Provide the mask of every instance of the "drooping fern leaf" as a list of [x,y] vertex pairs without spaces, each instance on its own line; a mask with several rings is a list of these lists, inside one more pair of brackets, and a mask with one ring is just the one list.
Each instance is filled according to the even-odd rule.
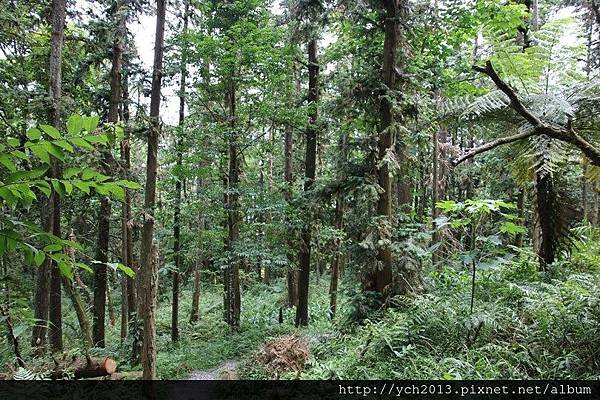
[[46,373],[42,373],[34,372],[25,368],[21,367],[19,367],[15,373],[14,376],[14,380],[47,380],[49,379]]

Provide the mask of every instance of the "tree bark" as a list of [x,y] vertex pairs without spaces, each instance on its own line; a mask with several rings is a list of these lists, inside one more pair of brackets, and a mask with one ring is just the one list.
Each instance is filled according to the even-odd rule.
[[[288,261],[288,266],[286,274],[288,307],[298,306],[298,272],[294,267],[295,258],[293,254],[294,242],[293,240],[294,234],[292,226],[288,223],[289,234],[288,235],[288,251],[287,255]],[[294,179],[293,174],[293,145],[294,141],[293,136],[293,126],[289,125],[285,127],[284,146],[284,179],[286,184],[285,193],[285,199],[289,206],[292,200]],[[297,90],[299,93],[299,81],[297,81]]]
[[[178,136],[176,140],[176,155],[177,159],[176,163],[178,176],[176,176],[175,193],[176,198],[174,212],[174,244],[175,270],[173,271],[172,292],[172,305],[171,338],[174,343],[179,340],[179,291],[181,260],[181,197],[182,189],[183,147],[183,135],[185,115],[185,98],[186,86],[187,64],[187,56],[185,48],[182,47],[181,52],[180,79],[179,107]],[[187,0],[184,7],[183,24],[183,35],[187,35],[188,25],[189,3]]]
[[162,69],[164,46],[165,8],[166,0],[157,0],[157,16],[155,40],[154,59],[150,111],[151,126],[148,132],[148,144],[146,170],[146,177],[144,207],[144,219],[141,254],[141,280],[145,283],[141,288],[141,308],[144,327],[142,353],[143,379],[148,380],[156,379],[156,328],[155,323],[156,293],[158,282],[158,250],[153,243],[155,201],[156,197],[156,186],[158,165],[157,157],[160,127],[159,115],[160,109],[161,84],[163,73]]
[[554,263],[556,250],[552,216],[552,210],[555,206],[555,198],[556,194],[552,178],[549,174],[543,175],[539,173],[536,176],[536,205],[538,221],[537,220],[540,231],[540,238],[538,254],[539,264],[540,271],[545,271],[548,265]]
[[[310,191],[314,182],[316,175],[317,131],[319,88],[319,68],[317,54],[317,41],[313,37],[308,44],[308,69],[309,75],[308,102],[311,109],[309,117],[310,121],[306,129],[305,179],[304,186],[304,192]],[[311,246],[311,221],[306,221],[301,233],[301,245],[299,257],[299,264],[300,268],[298,280],[298,304],[295,321],[296,326],[306,326],[308,323],[308,310],[309,290],[310,268]]]
[[[524,188],[520,188],[518,191],[517,200],[517,209],[519,221],[524,221],[525,205],[525,197],[526,193]],[[523,241],[524,237],[523,233],[517,233],[515,236],[515,240],[514,245],[519,248],[523,246]]]
[[94,347],[105,348],[105,329],[107,278],[108,246],[109,238],[110,202],[107,197],[102,197],[100,204],[100,208],[98,214],[98,237],[96,254],[95,259],[99,262],[95,264],[94,275],[93,327],[93,335]]
[[[50,111],[50,121],[53,126],[59,129],[61,124],[62,78],[62,56],[64,40],[64,29],[66,14],[66,0],[52,0],[52,26],[51,47],[49,67],[51,104]],[[50,323],[49,338],[50,346],[53,351],[61,351],[63,347],[62,329],[61,274],[55,262],[51,266],[49,319]],[[53,221],[52,232],[56,237],[61,237],[61,205],[59,195],[54,192],[51,196],[52,210],[51,217]],[[58,159],[52,158],[51,174],[53,179],[60,179],[62,174]]]
[[392,216],[392,174],[389,163],[385,161],[386,156],[394,154],[394,125],[393,104],[389,97],[397,86],[397,62],[397,50],[400,38],[400,1],[396,0],[384,0],[385,14],[384,30],[385,28],[383,67],[383,83],[387,89],[386,96],[382,96],[380,100],[380,112],[381,122],[378,143],[378,159],[377,178],[381,190],[377,204],[377,214],[382,217],[382,223],[389,225],[381,231],[383,236],[379,239],[384,243],[378,247],[377,266],[372,279],[373,289],[379,293],[384,301],[389,296],[392,274],[391,227],[393,223]]
[[[334,248],[335,253],[333,259],[331,270],[330,293],[330,305],[329,310],[331,319],[335,319],[337,308],[337,296],[341,261],[343,256],[341,250],[341,241],[336,241]],[[336,229],[340,231],[343,230],[344,207],[345,209],[344,200],[340,194],[336,200],[335,225]]]
[[[133,220],[131,210],[131,192],[125,188],[125,194],[122,211],[122,255],[123,263],[137,273],[137,266],[134,259]],[[129,102],[128,75],[124,73],[122,85],[122,95],[123,120],[125,124],[125,131],[120,150],[122,165],[128,178],[131,168],[130,133],[127,124],[129,120]],[[134,278],[125,276],[126,284],[126,293],[127,315],[128,322],[133,321],[136,311],[136,286]]]
[[228,250],[229,258],[227,270],[227,284],[228,288],[227,295],[227,320],[231,332],[239,330],[240,314],[240,296],[239,273],[239,258],[235,253],[239,238],[240,211],[239,208],[239,190],[240,156],[236,118],[236,89],[233,80],[228,83],[227,98],[227,103],[229,115],[229,154],[228,177]]
[[[48,257],[44,262],[38,269],[36,279],[36,284],[34,296],[34,314],[36,321],[32,331],[32,339],[31,344],[35,355],[43,355],[46,345],[48,315],[49,313],[50,287],[50,270],[52,267],[52,262]],[[42,202],[42,206],[40,212],[42,215],[44,231],[48,232],[53,232],[52,203],[52,196],[50,198]]]
[[201,263],[198,261],[194,269],[193,285],[192,302],[190,318],[190,323],[195,323],[199,321],[200,317],[199,312],[199,308],[201,289]]

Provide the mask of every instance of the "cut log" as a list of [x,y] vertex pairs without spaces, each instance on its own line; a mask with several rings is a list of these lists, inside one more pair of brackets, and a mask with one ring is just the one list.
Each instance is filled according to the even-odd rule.
[[141,380],[143,376],[143,371],[130,371],[128,372],[124,372],[111,374],[110,376],[104,378],[104,379],[113,380]]
[[117,366],[116,361],[108,357],[104,358],[96,357],[80,357],[68,362],[59,363],[50,375],[52,379],[59,379],[66,375],[72,374],[75,379],[90,378],[111,375],[116,372]]

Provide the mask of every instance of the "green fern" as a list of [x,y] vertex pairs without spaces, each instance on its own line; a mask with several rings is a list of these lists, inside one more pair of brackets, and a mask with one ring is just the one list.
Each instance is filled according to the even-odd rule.
[[19,367],[15,373],[14,376],[14,380],[49,380],[48,374],[41,372],[43,373],[34,372],[25,368],[21,367]]

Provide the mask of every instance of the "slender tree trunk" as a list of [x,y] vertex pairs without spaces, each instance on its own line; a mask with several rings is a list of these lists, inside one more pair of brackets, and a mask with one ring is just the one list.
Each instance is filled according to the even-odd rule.
[[158,282],[158,250],[153,243],[154,221],[154,214],[156,195],[156,186],[158,165],[157,158],[160,124],[159,117],[160,109],[161,84],[163,73],[164,30],[165,24],[165,0],[157,0],[157,15],[153,72],[150,111],[151,126],[148,132],[148,145],[146,171],[146,178],[144,208],[144,222],[142,238],[141,259],[141,265],[140,269],[141,281],[145,283],[141,288],[141,302],[140,307],[144,328],[142,352],[143,379],[148,380],[156,379],[156,328],[155,324],[156,294]]
[[[85,304],[77,287],[75,286],[73,281],[63,277],[63,286],[67,294],[70,299],[75,310],[80,328],[83,341],[87,350],[93,346],[92,329],[86,313],[86,309]],[[65,250],[74,264],[76,260],[75,255],[75,250],[71,248]],[[69,236],[69,241],[76,242],[76,237],[72,230]]]
[[103,197],[100,203],[100,207],[98,215],[98,238],[96,255],[95,257],[98,262],[95,266],[94,275],[94,300],[93,308],[94,312],[93,321],[93,335],[94,347],[105,348],[105,329],[107,276],[108,248],[109,236],[110,204],[108,198]]
[[[438,131],[434,129],[432,135],[433,150],[432,151],[432,185],[431,208],[431,215],[433,222],[432,246],[439,242],[439,235],[437,230],[435,220],[439,215],[439,211],[436,206],[436,205],[439,200],[439,152],[439,144]],[[439,260],[438,252],[434,250],[432,253],[432,263],[435,267]]]
[[201,289],[201,262],[197,261],[194,270],[193,285],[192,302],[190,318],[190,323],[195,323],[199,321],[199,308]]
[[[101,198],[98,219],[98,234],[96,260],[101,262],[95,265],[94,280],[94,303],[93,336],[95,347],[105,347],[105,321],[108,284],[107,272],[108,252],[110,237],[110,227],[111,203],[107,196]],[[125,14],[121,8],[125,6],[122,1],[117,1],[114,16],[120,16],[114,36],[112,54],[113,52],[110,86],[111,90],[108,114],[108,122],[114,123],[118,121],[121,98],[121,72],[123,53],[123,45],[125,22]],[[107,175],[111,173],[111,166],[114,161],[109,149],[103,151],[102,168]],[[108,297],[109,305],[109,315],[111,324],[114,324],[114,312],[110,303],[110,297]]]
[[[51,259],[47,258],[37,271],[34,299],[34,315],[37,322],[33,327],[31,344],[35,355],[41,355],[44,353],[46,345],[47,327],[47,323],[49,311],[50,289],[50,271],[52,264]],[[46,232],[53,232],[52,203],[52,197],[42,202],[41,213],[43,216],[43,227]]]
[[[129,119],[128,98],[128,83],[127,74],[123,72],[124,67],[123,52],[124,42],[126,38],[126,20],[128,12],[124,3],[120,0],[117,4],[117,15],[122,15],[119,19],[113,46],[113,63],[111,73],[111,106],[122,110],[121,118],[124,123],[124,137],[120,144],[120,164],[125,179],[129,179],[130,161],[129,136],[127,124]],[[125,188],[124,199],[121,210],[121,263],[134,270],[131,228],[129,224],[131,218],[131,202],[129,190]],[[127,337],[129,321],[135,310],[135,306],[128,301],[134,292],[132,278],[125,275],[120,278],[121,290],[121,317],[120,336],[123,341]],[[119,90],[113,90],[113,84],[119,84]],[[118,82],[113,82],[116,77],[120,78]]]
[[6,325],[8,335],[7,339],[12,344],[13,350],[18,366],[24,368],[25,364],[21,353],[19,340],[14,331],[14,325],[10,313],[11,302],[10,289],[10,283],[9,270],[6,264],[6,259],[4,254],[0,259],[0,264],[3,275],[6,305],[0,305],[0,316],[2,316]]
[[[291,206],[294,179],[293,174],[293,146],[294,142],[293,135],[293,126],[289,125],[285,127],[284,146],[284,179],[286,183],[285,196],[286,202]],[[293,240],[294,234],[290,223],[289,225],[288,244],[288,267],[286,275],[287,283],[288,303],[288,307],[297,306],[298,302],[298,272],[294,267],[295,258],[293,254],[294,242]],[[299,80],[297,80],[297,91],[300,92],[299,84]]]
[[[133,220],[131,210],[131,192],[126,188],[122,212],[122,254],[123,262],[135,272],[137,273],[137,266],[134,259]],[[121,161],[126,174],[130,175],[131,163],[130,138],[130,133],[127,124],[129,120],[129,102],[128,75],[124,73],[122,85],[122,97],[123,119],[125,125],[125,131],[124,138],[121,143]],[[133,321],[136,311],[136,286],[134,278],[129,277],[125,277],[126,283],[126,293],[127,311],[128,322]]]
[[82,336],[83,341],[87,348],[89,348],[93,346],[92,330],[87,316],[85,310],[85,304],[79,292],[71,280],[63,277],[63,286],[67,294],[71,301],[76,313]]
[[[180,280],[181,258],[181,206],[182,176],[177,176],[175,192],[176,197],[174,213],[174,245],[175,269],[173,272],[171,337],[172,341],[175,342],[179,340],[179,286]],[[176,140],[177,166],[178,174],[182,174],[183,161],[183,135],[185,115],[185,100],[186,86],[187,64],[187,54],[185,48],[181,49],[181,59],[179,105],[179,123],[178,136]],[[189,3],[187,0],[184,7],[183,26],[183,35],[187,35],[188,25]]]
[[[317,54],[317,41],[313,37],[308,44],[308,59],[309,63],[308,67],[309,75],[308,102],[311,108],[309,117],[310,122],[306,130],[305,178],[304,187],[305,192],[310,191],[314,182],[316,175],[317,131],[317,127],[319,91],[319,68]],[[298,304],[295,321],[296,326],[304,326],[308,324],[308,309],[310,270],[311,247],[311,225],[310,221],[306,221],[301,233],[301,245],[299,257],[299,264],[300,268],[298,280]]]
[[106,290],[107,305],[109,320],[111,326],[115,326],[116,322],[116,318],[115,315],[113,302],[112,298],[111,287],[112,276],[114,275],[115,271],[111,270],[107,270],[107,292]]
[[[525,197],[526,193],[524,188],[519,188],[517,199],[517,209],[519,221],[524,221],[525,205]],[[515,246],[519,248],[523,246],[523,241],[524,237],[523,233],[519,233],[515,235]]]
[[239,260],[239,258],[235,253],[239,238],[239,226],[240,222],[239,207],[239,191],[240,158],[236,118],[236,90],[234,82],[230,81],[227,93],[227,101],[229,116],[229,125],[230,129],[229,138],[228,197],[228,244],[229,264],[227,268],[228,298],[227,319],[231,332],[239,330],[240,312]]
[[582,176],[581,180],[582,186],[582,195],[583,221],[585,222],[589,221],[588,214],[589,209],[588,208],[588,183],[586,178],[588,167],[587,162],[584,162],[582,166]]
[[[51,104],[50,111],[50,121],[53,126],[60,128],[61,122],[62,75],[62,56],[64,37],[64,29],[66,13],[66,5],[65,0],[52,0],[52,26],[51,47],[49,67]],[[57,266],[54,262],[51,267],[49,319],[50,323],[49,342],[53,351],[61,351],[63,347],[62,329],[61,274]],[[51,217],[53,221],[52,232],[56,237],[61,237],[61,204],[59,194],[53,193],[51,197],[52,209]],[[51,170],[53,179],[60,179],[62,174],[58,160],[53,158]]]
[[[333,259],[331,270],[330,293],[330,315],[331,319],[334,319],[337,311],[337,299],[338,285],[342,255],[341,248],[341,241],[336,241],[334,249],[335,253]],[[336,201],[335,226],[337,230],[341,231],[343,228],[344,206],[344,199],[339,195]]]

